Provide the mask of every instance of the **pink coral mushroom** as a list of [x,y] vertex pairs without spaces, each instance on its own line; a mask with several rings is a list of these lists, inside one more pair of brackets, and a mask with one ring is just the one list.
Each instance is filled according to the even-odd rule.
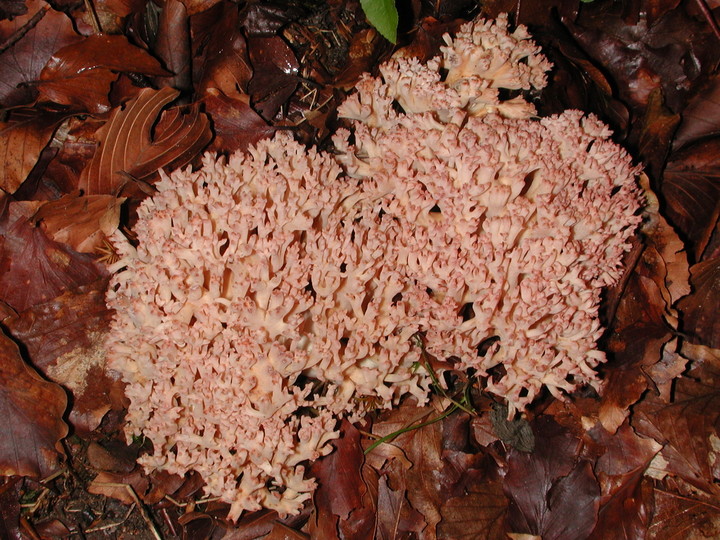
[[336,155],[306,149],[282,134],[226,161],[207,158],[198,172],[180,171],[161,179],[157,195],[142,204],[136,229],[138,248],[132,247],[119,232],[113,237],[121,257],[107,299],[116,312],[108,341],[109,364],[128,382],[128,434],[144,434],[152,440],[154,452],[141,458],[144,467],[182,474],[195,469],[206,479],[206,492],[231,503],[230,519],[260,507],[296,514],[313,492],[314,481],[304,477],[304,463],[328,453],[338,417],[360,418],[359,397],[372,397],[387,408],[409,393],[425,401],[431,381],[424,369],[414,369],[421,355],[413,336],[421,334],[429,353],[484,376],[498,365],[503,374],[485,378],[486,389],[506,399],[511,411],[525,408],[544,387],[556,395],[597,380],[593,368],[605,358],[595,345],[602,331],[597,314],[602,288],[617,282],[630,235],[639,221],[640,195],[634,180],[638,171],[599,121],[574,110],[538,121],[533,108],[520,94],[503,102],[497,88],[520,91],[543,87],[549,65],[522,27],[509,34],[505,16],[496,22],[478,21],[465,25],[428,66],[403,58],[382,65],[380,78],[365,77],[339,111],[353,124],[335,135]]

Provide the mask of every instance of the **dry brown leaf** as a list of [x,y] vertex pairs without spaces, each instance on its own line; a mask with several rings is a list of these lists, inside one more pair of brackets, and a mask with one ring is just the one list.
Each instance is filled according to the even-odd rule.
[[45,380],[33,369],[24,363],[17,345],[0,331],[0,413],[3,419],[3,435],[0,439],[0,476],[30,476],[35,478],[44,477],[58,466],[59,441],[67,435],[68,427],[62,418],[67,406],[67,396],[59,385]]
[[57,200],[45,203],[41,206],[33,217],[34,221],[39,224],[51,239],[57,242],[67,244],[77,252],[86,253],[97,253],[97,249],[102,246],[105,240],[118,228],[121,206],[125,199],[114,197],[110,195],[98,195],[80,196],[76,194],[68,194]]
[[48,3],[43,0],[27,0],[27,13],[12,20],[0,22],[0,43],[4,43],[13,38],[21,36],[18,40],[0,54],[0,107],[10,107],[32,103],[38,94],[37,89],[33,83],[38,79],[43,67],[55,51],[60,48],[76,42],[82,39],[74,30],[71,19],[61,12],[51,9]]
[[679,307],[684,316],[683,330],[689,337],[690,341],[707,345],[714,348],[720,348],[720,318],[719,314],[720,302],[720,257],[715,257],[692,266],[691,284],[695,287],[693,293],[686,297],[680,302]]
[[0,188],[11,195],[19,188],[35,165],[42,151],[50,141],[57,126],[59,119],[57,115],[45,114],[30,110],[19,113],[15,111],[10,122],[0,122]]
[[186,113],[176,108],[165,113],[164,120],[156,127],[154,137],[152,131],[163,108],[177,97],[180,92],[168,87],[159,90],[143,89],[137,98],[128,103],[124,109],[116,108],[107,124],[99,131],[100,145],[87,167],[83,170],[80,180],[80,187],[87,194],[117,194],[131,179],[144,180],[160,169],[178,167],[188,162],[208,144],[212,136],[208,118],[197,106],[192,106]]
[[20,203],[10,203],[11,214],[16,210],[21,214],[10,220],[8,229],[0,232],[0,300],[10,305],[18,312],[23,311],[35,305],[49,301],[63,293],[94,282],[106,274],[105,268],[90,257],[76,252],[65,245],[52,241],[45,233],[22,214],[24,205]]

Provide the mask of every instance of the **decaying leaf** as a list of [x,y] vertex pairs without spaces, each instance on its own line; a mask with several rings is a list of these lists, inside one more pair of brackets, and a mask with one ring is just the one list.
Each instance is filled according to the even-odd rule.
[[175,168],[185,164],[199,153],[209,142],[212,136],[208,118],[195,104],[186,111],[176,108],[166,112],[157,126],[155,125],[163,108],[178,96],[178,91],[167,87],[159,90],[143,89],[137,98],[128,103],[124,109],[116,109],[108,122],[99,132],[100,145],[87,167],[83,170],[80,180],[80,187],[87,194],[117,194],[131,180],[145,180],[162,168]]
[[23,361],[17,345],[3,333],[0,333],[0,413],[3,419],[3,435],[0,439],[0,474],[6,476],[29,476],[37,478],[45,476],[57,469],[59,442],[68,432],[68,428],[62,418],[67,406],[67,398],[65,392],[56,384],[45,380]]
[[23,343],[29,358],[47,377],[62,385],[72,393],[73,401],[70,420],[77,431],[88,434],[98,426],[104,415],[113,405],[120,409],[119,398],[122,394],[122,383],[108,376],[105,369],[104,337],[112,315],[105,305],[104,296],[107,280],[101,280],[91,285],[62,295],[46,303],[35,306],[4,322],[14,338]]

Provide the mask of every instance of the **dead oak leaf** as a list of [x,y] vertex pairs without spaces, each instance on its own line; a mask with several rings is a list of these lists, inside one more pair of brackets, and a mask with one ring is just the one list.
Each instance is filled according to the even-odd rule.
[[438,538],[445,540],[472,540],[480,538],[491,540],[505,540],[507,536],[506,518],[508,505],[508,501],[503,492],[502,482],[496,479],[482,478],[468,485],[468,494],[449,498],[443,504],[441,508],[442,520],[438,526]]
[[0,474],[7,476],[21,476],[42,477],[53,471],[58,463],[58,443],[68,432],[68,428],[62,418],[67,406],[67,397],[62,389],[56,384],[45,380],[23,361],[17,345],[3,333],[0,333],[0,413],[3,417],[4,429],[3,435],[0,439]]
[[138,96],[124,107],[115,109],[109,121],[99,130],[100,144],[91,161],[81,174],[80,187],[87,194],[117,194],[131,180],[146,180],[162,168],[172,169],[184,165],[197,155],[212,139],[208,117],[195,104],[186,109],[175,108],[165,112],[155,127],[158,117],[165,106],[174,100],[179,94],[177,90],[166,87],[159,90],[143,89]]
[[334,449],[332,453],[313,463],[309,473],[316,478],[319,486],[314,495],[317,531],[325,531],[328,536],[336,524],[347,520],[353,510],[362,506],[364,492],[366,491],[361,475],[364,458],[360,441],[360,432],[347,421],[343,421],[340,428],[341,437],[332,442]]
[[40,74],[39,88],[42,99],[96,113],[102,113],[111,109],[108,97],[111,85],[117,78],[117,72],[135,72],[147,75],[164,76],[170,75],[156,59],[144,50],[129,43],[125,36],[115,35],[95,34],[87,37],[81,41],[62,48],[54,53]]

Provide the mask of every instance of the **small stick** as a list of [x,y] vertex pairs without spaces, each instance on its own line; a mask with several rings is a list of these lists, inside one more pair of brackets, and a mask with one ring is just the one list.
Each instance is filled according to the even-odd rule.
[[705,0],[695,0],[698,7],[707,20],[707,21],[716,37],[720,40],[720,27],[714,17],[712,13],[709,9]]
[[90,15],[91,23],[93,27],[95,34],[102,34],[102,28],[98,17],[91,0],[84,0],[86,10]]

